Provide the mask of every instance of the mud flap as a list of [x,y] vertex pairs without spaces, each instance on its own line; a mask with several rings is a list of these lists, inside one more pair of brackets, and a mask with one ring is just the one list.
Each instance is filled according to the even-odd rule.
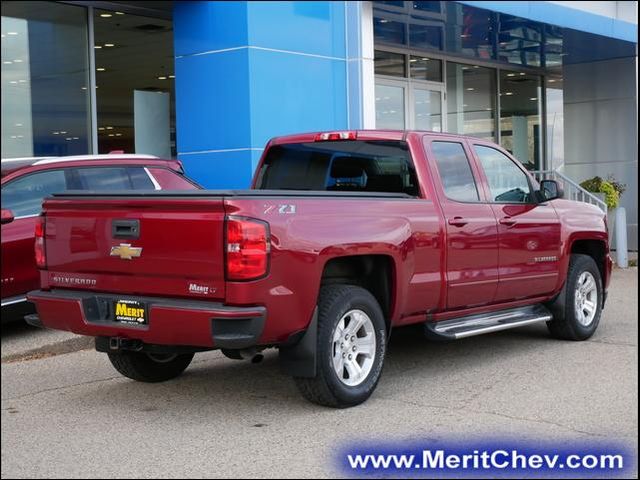
[[311,321],[306,331],[300,340],[292,346],[280,347],[279,354],[280,367],[285,373],[294,377],[312,378],[316,376],[317,348],[317,323],[318,312],[316,306]]

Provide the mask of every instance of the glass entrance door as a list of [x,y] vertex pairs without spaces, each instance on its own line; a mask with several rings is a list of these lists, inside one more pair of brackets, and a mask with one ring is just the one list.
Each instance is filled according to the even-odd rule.
[[381,79],[376,81],[376,128],[383,129],[395,129],[424,130],[438,132],[446,132],[446,117],[443,113],[444,98],[444,86],[431,85],[416,82]]
[[411,118],[409,123],[411,129],[424,130],[438,132],[446,131],[444,123],[445,118],[442,114],[442,107],[444,103],[444,93],[442,88],[432,87],[426,87],[412,83],[410,90],[410,102]]

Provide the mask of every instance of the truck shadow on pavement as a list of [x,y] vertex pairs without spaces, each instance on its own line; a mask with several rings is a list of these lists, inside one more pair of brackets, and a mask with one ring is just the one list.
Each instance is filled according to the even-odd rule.
[[[246,414],[252,416],[256,412],[281,412],[284,407],[288,413],[297,411],[304,412],[322,410],[333,411],[306,402],[299,394],[291,378],[280,371],[276,350],[266,350],[263,362],[256,365],[248,362],[227,359],[219,352],[209,352],[196,355],[192,364],[180,378],[161,384],[138,383],[121,377],[112,377],[110,381],[88,391],[71,393],[80,397],[75,399],[87,408],[107,408],[115,413],[119,410],[136,411],[142,414],[160,413],[180,416],[195,412],[208,415],[224,412],[235,415]],[[427,390],[443,377],[451,384],[452,377],[466,383],[472,378],[481,383],[480,378],[495,370],[504,371],[512,363],[537,351],[545,351],[544,345],[552,346],[555,342],[549,338],[545,326],[529,326],[516,330],[477,337],[449,343],[435,343],[427,341],[416,328],[408,327],[395,331],[390,342],[384,371],[377,390],[363,408],[381,396],[392,397],[413,386]]]

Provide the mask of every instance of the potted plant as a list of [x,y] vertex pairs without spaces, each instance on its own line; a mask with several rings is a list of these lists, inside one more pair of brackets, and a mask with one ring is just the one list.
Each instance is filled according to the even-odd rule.
[[605,180],[598,176],[588,179],[579,184],[581,187],[603,200],[607,206],[607,220],[609,229],[610,243],[615,246],[614,233],[615,209],[619,206],[620,198],[626,189],[626,185],[618,181],[610,173]]

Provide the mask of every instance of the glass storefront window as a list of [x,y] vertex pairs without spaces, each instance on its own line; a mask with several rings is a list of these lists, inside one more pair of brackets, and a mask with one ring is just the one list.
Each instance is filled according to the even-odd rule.
[[495,29],[495,14],[488,11],[452,2],[448,2],[447,7],[446,34],[446,48],[448,52],[485,59],[495,59],[494,41]]
[[561,67],[563,62],[563,36],[561,27],[546,25],[544,52],[544,63],[546,67]]
[[546,104],[546,139],[547,161],[547,168],[555,170],[564,164],[564,109],[563,86],[563,77],[559,74],[546,76],[545,94]]
[[405,109],[404,104],[405,88],[401,86],[388,85],[382,84],[376,84],[375,90],[376,98],[376,128],[383,129],[396,129],[401,130],[405,128]]
[[374,56],[374,70],[376,75],[382,75],[402,77],[406,76],[405,60],[406,56],[404,54],[400,54],[384,51],[376,50]]
[[541,135],[541,112],[542,98],[541,77],[520,72],[501,70],[500,75],[500,144],[511,153],[527,168],[531,170],[538,169],[540,165],[542,140]]
[[406,26],[402,19],[396,19],[386,13],[383,17],[374,16],[374,36],[376,43],[382,43],[406,45],[406,36],[405,34]]
[[498,60],[509,63],[537,67],[541,66],[542,30],[542,24],[528,20],[508,15],[501,14],[498,38]]
[[426,89],[418,88],[414,86],[412,90],[413,94],[414,125],[412,128],[429,131],[442,132],[442,109],[441,92]]
[[444,41],[444,29],[442,21],[435,21],[414,16],[409,17],[409,45],[413,48],[435,50],[442,50]]
[[421,12],[427,12],[434,13],[438,14],[442,12],[442,2],[438,1],[413,1],[412,4],[413,9],[417,10]]
[[3,2],[1,23],[2,39],[1,101],[2,133],[2,158],[86,154],[91,150],[88,60],[88,34],[86,8],[51,2]]
[[95,9],[94,17],[96,75],[97,91],[98,149],[100,154],[112,151],[123,151],[129,153],[153,154],[162,157],[175,157],[175,130],[173,38],[172,22],[168,20]]
[[490,68],[447,62],[447,128],[448,132],[464,134],[495,141],[496,137],[495,119],[496,115],[496,97],[495,70]]
[[413,79],[430,81],[435,82],[442,82],[442,61],[440,60],[417,56],[411,56],[409,61],[410,71],[410,77]]

